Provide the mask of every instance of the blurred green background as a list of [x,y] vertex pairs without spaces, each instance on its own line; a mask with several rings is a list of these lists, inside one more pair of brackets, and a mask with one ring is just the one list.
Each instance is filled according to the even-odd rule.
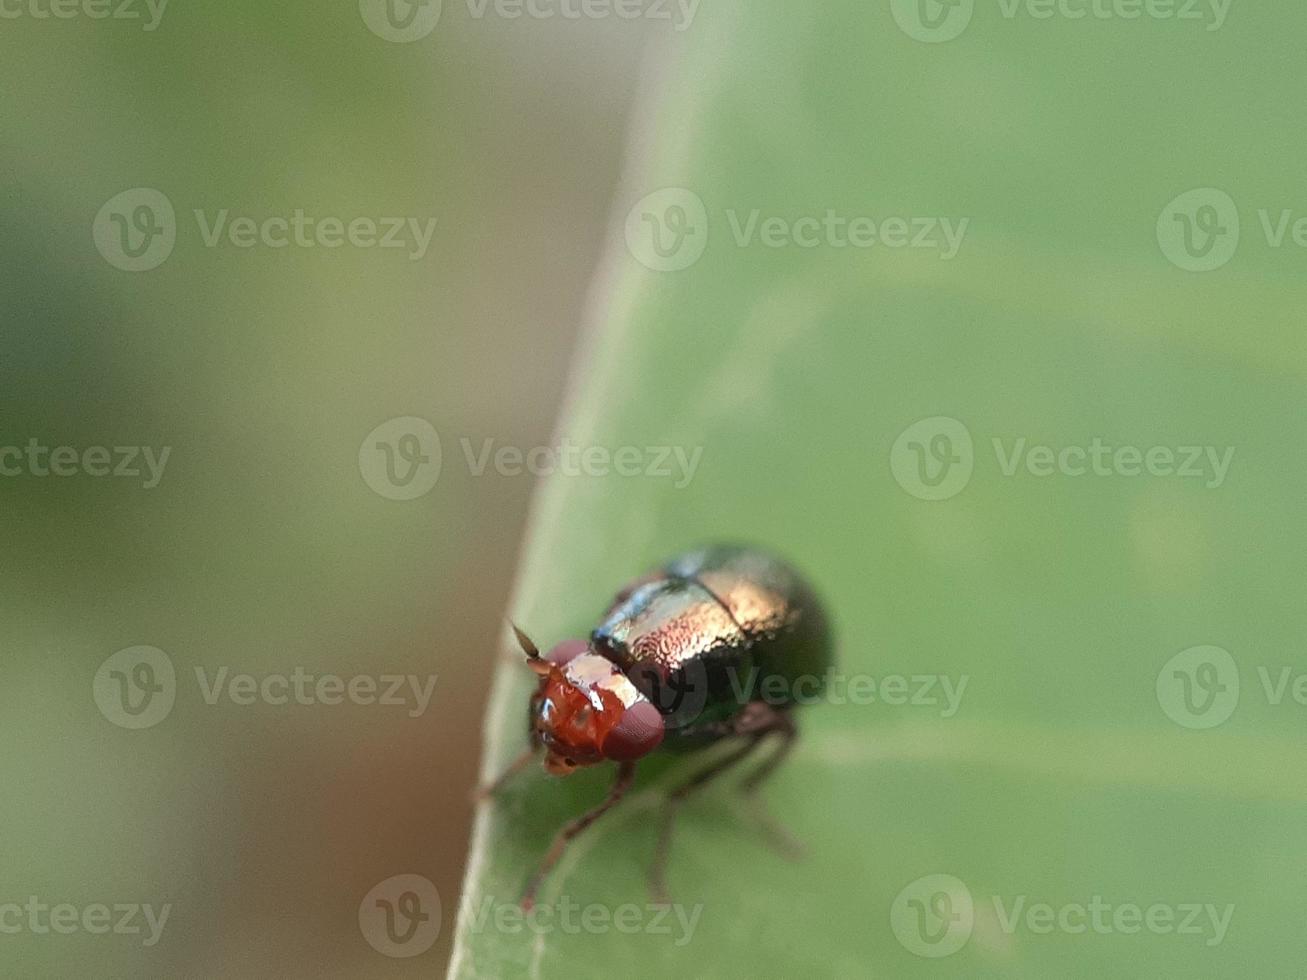
[[[0,18],[3,190],[0,196],[0,446],[171,446],[163,479],[18,477],[0,479],[4,512],[0,679],[0,902],[174,904],[159,944],[118,936],[0,934],[0,974],[7,976],[430,976],[450,949],[451,912],[432,951],[417,960],[384,960],[359,936],[358,905],[372,885],[394,873],[423,873],[454,906],[464,858],[486,692],[532,477],[470,474],[456,440],[528,446],[548,441],[617,171],[642,24],[513,22],[450,9],[420,43],[392,44],[369,31],[356,4],[173,3],[152,32],[129,20]],[[429,252],[416,262],[406,250],[206,247],[193,210],[209,215],[438,218]],[[313,673],[438,675],[429,709],[416,718],[396,706],[206,704],[193,671],[290,675],[298,665]],[[411,502],[380,497],[361,478],[358,449],[373,428],[399,415],[428,418],[441,433],[446,463],[432,492]],[[176,707],[157,727],[133,732],[107,722],[91,697],[98,666],[117,650],[144,644],[166,651],[177,671]],[[165,193],[178,215],[175,251],[153,271],[125,273],[96,252],[91,225],[106,201],[137,186]]]
[[[10,445],[171,447],[161,480],[6,474],[0,722],[0,973],[17,976],[433,976],[460,931],[459,975],[1205,976],[1296,976],[1307,795],[1301,703],[1267,696],[1261,677],[1304,671],[1302,457],[1289,442],[1304,420],[1303,261],[1292,223],[1307,214],[1301,49],[1307,12],[1247,4],[1064,4],[914,0],[819,5],[704,0],[688,21],[603,16],[510,18],[492,7],[381,5],[168,4],[153,31],[138,20],[42,17],[26,0],[0,18],[5,179],[0,226],[0,454]],[[469,467],[462,446],[548,444],[558,411],[579,445],[702,448],[695,479],[548,479],[530,529],[513,613],[544,643],[586,628],[622,579],[704,537],[758,539],[798,558],[830,600],[848,673],[968,677],[961,708],[825,705],[805,715],[806,744],[768,792],[774,811],[811,846],[804,865],[779,862],[735,819],[724,793],[686,813],[671,874],[676,899],[703,907],[702,924],[684,948],[652,935],[506,935],[456,922],[485,708],[534,478]],[[601,793],[602,774],[552,784],[528,777],[478,827],[468,895],[511,902],[556,824]],[[195,214],[290,218],[298,208],[314,218],[436,218],[430,249],[207,246]],[[1087,447],[1096,438],[1116,446],[1235,449],[1221,485],[1179,476],[1004,473],[992,443]],[[194,672],[288,676],[298,667],[318,676],[436,675],[431,705],[208,703]],[[1220,943],[1196,936],[1003,929],[1002,909],[1026,902],[1234,906]],[[554,883],[580,901],[641,902],[652,836],[638,806]],[[378,884],[407,873],[428,878],[442,899],[439,935],[414,958],[386,958],[359,912]],[[794,223],[827,215],[967,220],[959,250],[797,242]],[[171,903],[162,937],[41,933],[4,907],[33,897],[49,904]],[[415,500],[383,465],[388,420],[413,416],[432,423],[442,450],[438,481]],[[140,731],[114,695],[139,679],[140,645],[161,649],[177,675],[172,711]],[[149,271],[128,272],[135,224],[142,186],[164,194],[176,213],[174,250]],[[528,678],[510,661],[499,678],[488,767],[517,750]],[[567,381],[590,290],[589,339]],[[752,213],[779,231],[739,242]]]

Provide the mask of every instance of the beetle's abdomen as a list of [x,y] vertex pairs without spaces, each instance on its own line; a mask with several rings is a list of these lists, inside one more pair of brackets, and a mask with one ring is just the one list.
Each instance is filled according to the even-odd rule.
[[[622,594],[591,637],[595,650],[615,663],[669,719],[669,737],[676,730],[728,718],[769,691],[772,703],[785,704],[800,678],[823,678],[831,660],[830,641],[824,613],[808,587],[790,568],[769,555],[750,549],[721,546],[684,554]],[[805,681],[805,694],[813,693],[811,681]]]

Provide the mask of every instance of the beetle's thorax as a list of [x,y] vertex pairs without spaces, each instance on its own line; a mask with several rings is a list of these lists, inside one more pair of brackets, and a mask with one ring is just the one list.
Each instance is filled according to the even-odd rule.
[[548,751],[545,764],[550,773],[564,774],[581,765],[588,765],[611,759],[633,758],[650,750],[661,740],[661,716],[616,665],[593,651],[572,657],[562,664],[550,663],[533,700],[533,724],[536,735]]

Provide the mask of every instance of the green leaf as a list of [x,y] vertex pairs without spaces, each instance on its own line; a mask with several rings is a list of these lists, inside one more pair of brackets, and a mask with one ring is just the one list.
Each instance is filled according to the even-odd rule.
[[[873,701],[850,695],[801,710],[801,747],[766,789],[771,813],[809,848],[798,864],[776,856],[726,780],[683,809],[668,876],[680,912],[654,927],[646,885],[661,790],[687,768],[652,767],[627,802],[592,828],[549,880],[534,930],[512,910],[557,826],[601,798],[612,774],[594,770],[556,781],[533,769],[478,815],[450,973],[457,978],[679,976],[1000,977],[1288,975],[1297,964],[1295,909],[1306,907],[1302,711],[1290,691],[1276,704],[1257,669],[1303,671],[1305,614],[1282,586],[1301,579],[1303,453],[1287,451],[1282,420],[1303,417],[1302,260],[1257,242],[1255,207],[1303,200],[1287,169],[1261,165],[1269,124],[1242,108],[1261,91],[1300,104],[1307,81],[1277,68],[1265,45],[1289,57],[1285,18],[1244,9],[1216,32],[1179,20],[1044,20],[979,4],[965,33],[946,44],[921,43],[898,26],[887,4],[704,3],[677,53],[661,64],[597,293],[596,326],[581,360],[559,437],[579,447],[672,447],[701,456],[692,477],[553,474],[538,494],[512,617],[543,645],[587,632],[622,582],[691,544],[720,539],[753,541],[791,556],[811,577],[837,620],[841,683],[875,684]],[[1157,243],[1158,214],[1182,191],[1219,182],[1241,203],[1245,241],[1228,267],[1200,275],[1175,268]],[[1235,447],[1226,476],[1129,475],[1129,458],[1108,457],[1107,473],[1035,475],[1022,456],[1009,476],[1004,465],[1020,447],[1089,448],[1095,438],[1112,447]],[[1237,711],[1212,730],[1187,729],[1167,715],[1170,658],[1203,643],[1230,650],[1242,687]],[[913,422],[942,415],[962,422],[975,447],[972,479],[949,499],[920,500],[893,476],[919,451],[895,444]],[[960,249],[838,246],[824,222],[835,217],[895,217],[968,219]],[[492,697],[485,775],[499,771],[525,745],[525,705],[534,678],[508,646]],[[655,272],[643,212],[696,221],[695,196],[707,215],[707,249],[683,270]],[[823,223],[817,247],[738,242],[756,210],[760,237],[768,217]],[[921,930],[966,921],[970,935],[947,959]],[[664,187],[691,190],[637,210],[633,250],[623,231],[629,208]],[[1307,149],[1301,128],[1273,134],[1289,160]],[[624,902],[639,906],[631,934],[610,924]],[[944,677],[962,697],[950,711],[941,685]],[[1238,71],[1197,71],[1218,58]],[[921,439],[924,453],[961,448]]]

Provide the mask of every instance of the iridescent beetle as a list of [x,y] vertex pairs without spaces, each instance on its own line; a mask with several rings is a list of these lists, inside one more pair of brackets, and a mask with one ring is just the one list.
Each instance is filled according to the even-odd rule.
[[812,591],[788,565],[765,552],[734,546],[713,546],[683,554],[621,590],[588,640],[565,640],[542,656],[534,643],[514,625],[514,632],[540,682],[530,702],[530,746],[482,795],[493,795],[543,747],[547,772],[562,776],[579,767],[610,761],[617,764],[616,778],[604,801],[563,826],[527,887],[521,904],[529,909],[542,882],[571,841],[620,800],[633,781],[637,761],[655,751],[689,751],[729,739],[739,744],[669,793],[650,879],[655,898],[666,900],[665,867],[675,813],[689,795],[746,758],[771,735],[777,740],[775,749],[740,785],[745,792],[753,793],[788,754],[798,734],[792,715],[796,685],[803,685],[804,700],[817,693],[833,657],[826,615]]

